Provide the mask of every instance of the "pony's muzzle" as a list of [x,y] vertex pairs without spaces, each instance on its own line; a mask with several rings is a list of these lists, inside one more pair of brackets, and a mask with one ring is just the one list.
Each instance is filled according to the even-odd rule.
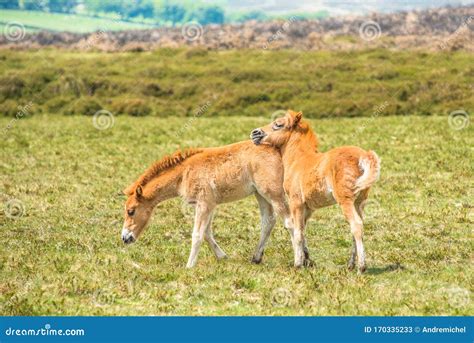
[[123,228],[122,231],[121,236],[122,240],[125,244],[129,244],[134,242],[135,241],[135,237],[133,236],[133,232],[132,232],[125,228]]
[[266,136],[265,132],[261,129],[259,128],[252,130],[250,137],[254,144],[259,145],[264,137]]

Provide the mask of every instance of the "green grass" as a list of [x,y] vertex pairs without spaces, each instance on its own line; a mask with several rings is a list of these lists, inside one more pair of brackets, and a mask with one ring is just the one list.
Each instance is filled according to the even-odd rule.
[[97,131],[88,117],[63,117],[52,114],[17,120],[0,119],[0,129],[10,126],[0,142],[0,189],[3,208],[16,199],[22,203],[25,210],[22,216],[12,220],[1,210],[2,245],[0,252],[0,314],[5,315],[472,315],[472,276],[473,174],[472,151],[474,133],[472,125],[459,131],[451,130],[446,117],[337,118],[310,121],[321,139],[323,150],[342,145],[352,144],[376,150],[382,159],[382,179],[374,186],[367,209],[365,236],[368,270],[362,277],[345,269],[351,245],[350,231],[337,207],[318,210],[308,224],[307,237],[314,266],[298,271],[292,267],[292,251],[288,235],[279,221],[272,235],[261,266],[249,262],[258,239],[259,216],[255,198],[219,206],[214,222],[216,239],[229,256],[228,260],[217,262],[206,244],[202,247],[196,269],[186,271],[185,264],[190,248],[192,219],[188,210],[177,198],[159,205],[150,226],[137,243],[125,247],[120,240],[124,199],[116,195],[155,159],[180,147],[222,145],[245,139],[250,130],[269,121],[269,114],[258,118],[198,118],[178,138],[176,134],[189,120],[185,118],[147,118],[117,117],[113,128]]
[[124,30],[145,29],[153,26],[149,25],[118,20],[73,14],[51,13],[36,11],[8,10],[0,9],[0,32],[3,32],[5,26],[10,22],[16,22],[20,23],[29,31],[37,31],[41,30],[56,31],[62,31],[82,33],[98,31],[109,31]]
[[258,116],[279,109],[293,108],[304,112],[307,117],[346,117],[420,114],[425,115],[446,115],[455,110],[463,109],[468,112],[474,110],[474,70],[471,53],[461,51],[437,53],[411,52],[392,52],[388,50],[371,50],[359,52],[319,52],[242,50],[238,51],[208,51],[200,49],[160,49],[156,51],[139,53],[91,53],[42,49],[38,51],[16,51],[0,50],[0,115],[15,116],[18,104],[35,103],[31,113],[70,114],[93,114],[99,109],[104,108],[116,114],[127,114],[137,116],[152,115],[161,117],[176,116],[193,116],[204,103],[210,103],[206,111],[207,116]]

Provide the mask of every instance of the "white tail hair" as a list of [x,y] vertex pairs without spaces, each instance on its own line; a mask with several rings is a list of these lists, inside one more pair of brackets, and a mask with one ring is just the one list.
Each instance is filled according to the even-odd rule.
[[359,167],[364,173],[356,180],[355,187],[355,191],[359,192],[372,186],[378,179],[380,175],[380,159],[377,154],[373,151],[368,151],[366,155],[361,157],[359,160]]

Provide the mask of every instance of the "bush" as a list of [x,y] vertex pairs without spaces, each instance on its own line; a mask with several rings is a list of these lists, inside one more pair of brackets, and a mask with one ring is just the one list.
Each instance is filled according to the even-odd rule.
[[250,95],[246,95],[239,97],[238,101],[240,105],[244,106],[254,104],[261,102],[263,102],[270,101],[270,97],[266,94],[248,94]]
[[185,57],[188,59],[190,59],[194,57],[200,57],[207,56],[208,54],[208,50],[203,48],[194,48],[187,50],[185,53]]
[[284,89],[280,89],[275,92],[274,97],[273,95],[274,100],[281,102],[286,102],[292,99],[294,95],[290,90]]
[[134,116],[144,116],[148,115],[152,112],[151,107],[147,105],[145,101],[141,99],[135,99],[125,98],[123,99],[118,99],[114,102],[112,104],[111,108],[113,113],[118,114],[126,114]]
[[102,106],[94,99],[90,97],[82,97],[68,105],[63,112],[64,114],[69,115],[75,114],[86,115],[94,115],[98,111],[102,109]]
[[242,82],[243,81],[247,81],[249,82],[263,79],[265,75],[264,74],[263,72],[255,71],[245,71],[238,73],[232,77],[232,81],[236,83]]
[[142,94],[146,96],[160,97],[161,96],[170,95],[174,94],[172,90],[166,90],[161,87],[156,83],[147,83],[149,84],[145,84],[142,88]]
[[11,98],[21,98],[22,92],[26,85],[23,79],[16,75],[14,76],[7,76],[0,79],[0,100],[3,100]]
[[12,100],[7,100],[1,104],[0,115],[10,117],[14,117],[17,113],[19,111],[18,107],[18,103]]
[[45,108],[48,113],[55,114],[59,113],[64,112],[63,110],[70,104],[74,101],[76,100],[70,97],[55,97],[46,102],[44,105]]

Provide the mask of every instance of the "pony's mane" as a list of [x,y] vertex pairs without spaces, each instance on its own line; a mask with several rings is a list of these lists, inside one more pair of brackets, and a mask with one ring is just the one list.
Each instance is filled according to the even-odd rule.
[[310,126],[307,122],[302,120],[299,124],[298,127],[300,128],[300,132],[302,133],[305,138],[305,144],[308,144],[314,151],[318,151],[319,149],[319,141],[316,134],[314,132]]
[[170,155],[165,156],[160,160],[155,162],[141,175],[137,181],[137,185],[144,186],[154,178],[162,172],[177,165],[182,163],[186,159],[201,152],[205,149],[188,149],[183,151],[177,151]]

